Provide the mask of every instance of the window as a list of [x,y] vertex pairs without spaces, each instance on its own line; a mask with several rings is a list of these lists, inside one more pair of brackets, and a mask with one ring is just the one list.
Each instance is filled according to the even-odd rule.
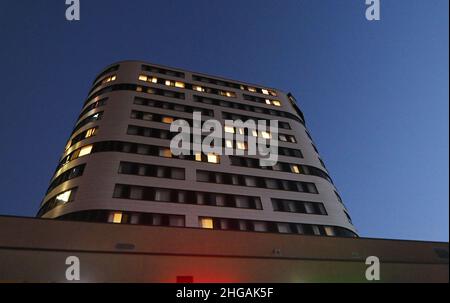
[[265,139],[271,139],[271,134],[269,132],[265,131],[261,131],[261,137]]
[[94,135],[96,130],[96,128],[93,128],[89,129],[86,131],[85,138],[88,138]]
[[65,192],[60,193],[44,202],[41,207],[37,215],[39,217],[60,205],[63,205],[74,200],[76,194],[77,188],[72,188],[72,189],[64,191]]
[[269,95],[269,91],[267,89],[263,89],[261,90],[263,94],[268,95]]
[[200,221],[200,225],[202,228],[209,229],[213,229],[213,219],[211,218],[201,218]]
[[80,157],[90,154],[92,150],[93,146],[94,145],[88,145],[83,147],[82,147],[80,151],[78,156]]
[[350,224],[354,224],[352,222],[352,220],[349,214],[345,211],[344,212],[347,219]]
[[175,120],[171,117],[166,117],[168,116],[164,117],[163,116],[162,122],[165,123],[169,124],[173,122]]
[[[355,237],[357,236],[351,231],[344,228],[333,226],[314,225],[301,223],[280,222],[266,221],[257,221],[241,219],[215,218],[211,216],[207,218],[199,218],[199,225],[203,228],[211,228],[225,230],[255,231],[258,232],[270,232],[292,234],[299,234],[323,236],[332,236]],[[203,225],[203,220],[205,220],[205,225]]]
[[219,156],[214,154],[211,154],[211,153],[207,155],[208,162],[211,163],[217,163],[215,164],[219,163]]
[[335,233],[333,228],[329,226],[324,226],[324,229],[327,236],[335,236]]
[[203,92],[206,90],[202,87],[200,86],[193,86],[192,89],[196,91]]
[[109,77],[107,77],[103,80],[101,82],[102,84],[110,82],[115,81],[117,77],[115,76],[117,75],[113,75]]
[[292,164],[291,167],[292,172],[299,174],[300,174],[300,170],[298,165]]
[[122,212],[115,212],[113,213],[112,214],[111,221],[109,222],[114,223],[118,224],[122,222]]
[[276,100],[274,100],[273,99],[272,104],[279,107],[280,105],[281,107],[281,105],[280,101]]
[[98,120],[101,120],[103,113],[104,112],[99,112],[87,117],[79,122],[78,123],[74,128],[72,132],[72,134],[73,134],[82,127],[89,123],[94,122]]
[[155,201],[162,202],[167,202],[171,201],[170,199],[171,195],[171,191],[168,189],[157,189],[155,192]]
[[265,222],[257,222],[259,221],[253,223],[253,225],[254,231],[263,232],[267,231],[267,223]]
[[[241,156],[236,156],[230,155],[229,157],[232,165],[237,166],[270,170],[287,172],[307,175],[311,175],[319,177],[325,179],[331,183],[333,182],[326,172],[316,167],[307,165],[298,164],[283,162],[277,162],[277,164],[270,166],[261,166],[260,162],[254,159]],[[282,153],[283,150],[280,146],[279,149],[280,155],[295,156],[290,154]]]
[[185,177],[185,173],[183,168],[172,167],[156,165],[136,163],[130,162],[120,162],[119,169],[119,174],[124,174],[144,176],[151,177],[166,178],[184,180]]
[[248,197],[244,196],[239,196],[235,198],[236,207],[241,208],[250,208],[249,200]]
[[52,190],[63,183],[67,181],[78,177],[82,175],[86,164],[82,164],[82,165],[77,166],[70,169],[62,173],[52,181],[46,193],[47,194]]
[[159,67],[148,65],[142,65],[142,70],[145,71],[159,74],[163,74],[168,75],[173,77],[184,78],[185,76],[183,72],[175,71],[166,69]]
[[145,75],[139,75],[139,78],[137,78],[141,81],[147,81],[148,77]]
[[236,94],[234,92],[226,91],[219,91],[219,95],[225,96],[228,97],[236,97]]
[[[213,98],[194,95],[193,97],[194,101],[203,103],[208,104],[212,104],[218,106],[238,109],[271,115],[292,119],[304,124],[304,120],[296,115],[292,114],[293,113],[273,109],[269,109],[264,107],[252,106],[251,105],[234,102],[228,100],[214,99]],[[265,98],[254,100],[251,98],[247,97],[246,100],[254,101],[261,103],[266,103]],[[268,103],[270,106],[270,99]]]
[[176,83],[175,81],[175,87],[181,88],[185,88],[185,84],[182,82],[177,81]]
[[236,144],[237,148],[242,150],[246,150],[246,144],[245,142],[237,141]]
[[277,224],[278,230],[278,232],[283,233],[291,233],[291,231],[290,227],[288,223],[279,223]]
[[251,196],[228,194],[218,194],[210,192],[204,192],[184,190],[161,188],[130,185],[116,184],[114,191],[113,198],[163,202],[172,203],[177,203],[215,206],[220,207],[231,207],[253,209],[262,209],[261,201],[259,197]]
[[56,199],[56,203],[60,204],[60,203],[64,204],[70,201],[70,199],[72,191],[70,190],[68,190],[56,196],[55,201]]
[[197,181],[202,182],[207,182],[219,184],[224,184],[244,186],[244,185],[257,187],[262,188],[277,189],[317,194],[317,189],[313,183],[289,180],[284,180],[271,178],[252,176],[242,175],[212,171],[197,170]]
[[[224,120],[239,120],[237,119],[244,121],[249,120],[253,121],[257,124],[258,124],[258,120],[267,120],[267,118],[260,118],[252,116],[249,116],[238,114],[226,112],[222,112],[222,116]],[[287,129],[291,129],[290,124],[286,122],[280,121],[278,121],[278,124],[279,128]]]
[[229,126],[225,126],[224,129],[225,132],[230,133],[235,133],[234,127]]
[[169,217],[169,226],[178,227],[184,227],[185,225],[185,223],[184,216],[178,216],[172,215],[170,216]]
[[171,158],[172,156],[171,150],[167,148],[165,149],[160,150],[160,156],[168,158]]

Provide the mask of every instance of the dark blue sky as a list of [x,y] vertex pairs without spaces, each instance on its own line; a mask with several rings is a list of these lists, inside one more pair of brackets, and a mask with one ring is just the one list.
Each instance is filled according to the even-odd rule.
[[0,56],[1,60],[0,87],[1,91],[0,132],[2,143],[0,151],[1,176],[0,214],[34,216],[94,77],[106,64],[125,59],[138,59],[270,86],[293,92],[305,114],[309,128],[361,235],[367,237],[437,240],[448,241],[449,195],[449,82],[448,0],[382,0],[381,22],[367,22],[364,16],[365,0],[215,1],[81,0],[81,21],[69,23],[65,18],[65,0],[38,1],[11,0],[0,3]]

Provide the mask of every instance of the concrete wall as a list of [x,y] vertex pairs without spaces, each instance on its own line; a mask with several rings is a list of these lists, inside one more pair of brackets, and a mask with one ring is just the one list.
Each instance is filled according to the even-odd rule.
[[81,264],[81,282],[175,282],[178,276],[192,276],[195,282],[365,282],[366,256],[377,256],[381,262],[381,282],[448,282],[449,273],[448,262],[448,243],[371,239],[269,234],[263,233],[207,230],[192,228],[158,227],[76,222],[12,217],[0,217],[0,282],[65,282],[66,260],[67,256],[78,256]]

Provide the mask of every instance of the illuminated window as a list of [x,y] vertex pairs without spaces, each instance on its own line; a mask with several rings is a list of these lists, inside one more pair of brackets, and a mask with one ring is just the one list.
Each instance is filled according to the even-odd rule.
[[171,86],[172,84],[173,83],[169,80],[166,80],[165,83],[166,86]]
[[137,86],[136,89],[137,92],[142,92],[143,90],[144,89],[140,86]]
[[88,129],[86,132],[85,138],[88,138],[94,135],[96,130],[96,128],[90,128],[92,129]]
[[262,93],[266,95],[269,95],[269,91],[266,89],[262,89]]
[[169,124],[173,122],[174,121],[172,117],[163,117],[162,122],[165,123]]
[[238,128],[238,130],[239,134],[244,135],[245,135],[245,131],[244,128]]
[[219,163],[219,156],[214,154],[208,154],[207,158],[209,163],[217,163],[215,164]]
[[202,159],[202,154],[200,153],[196,153],[195,155],[195,159],[196,161],[200,161],[201,163]]
[[277,96],[276,92],[271,90],[269,90],[269,94],[273,96]]
[[121,223],[122,221],[122,212],[114,212],[112,218],[112,223]]
[[229,148],[233,148],[233,145],[232,140],[226,140],[225,144],[226,142],[226,147]]
[[181,88],[185,88],[185,84],[182,82],[175,82],[175,87]]
[[225,92],[225,96],[230,97],[235,97],[236,96],[234,92],[227,92],[229,91]]
[[229,126],[225,126],[224,130],[226,131],[224,132],[230,133],[234,133],[235,131],[234,132],[234,127]]
[[66,203],[70,200],[71,194],[71,192],[73,191],[69,190],[67,191],[66,191],[56,196],[56,202]]
[[238,149],[244,150],[246,149],[245,142],[243,142],[237,141],[237,145],[236,143]]
[[148,77],[145,75],[140,75],[138,79],[141,81],[147,81]]
[[201,227],[207,229],[213,229],[213,219],[211,218],[201,218],[200,223]]
[[281,105],[280,101],[276,100],[274,100],[273,99],[272,104],[276,106],[281,106]]
[[324,229],[327,236],[335,236],[335,233],[333,227],[328,226],[324,226]]
[[79,156],[80,157],[90,154],[92,150],[93,146],[94,145],[90,145],[82,147],[80,151]]
[[279,138],[280,140],[286,142],[287,142],[287,139],[285,135],[281,135],[280,133]]
[[256,88],[250,87],[248,87],[248,91],[252,92],[256,92]]
[[165,149],[160,150],[160,156],[168,158],[171,158],[172,156],[171,150],[167,148]]
[[299,174],[300,172],[299,166],[297,165],[293,165],[295,164],[291,165],[291,168],[292,172]]
[[265,99],[265,103],[269,105],[271,105],[271,101],[269,99]]
[[153,83],[157,83],[158,79],[159,78],[153,77],[151,79],[152,84]]
[[104,82],[101,83],[107,83],[113,81],[117,80],[116,79],[116,75],[112,75],[114,76],[109,77],[102,81]]
[[271,138],[271,134],[270,133],[266,131],[262,131],[261,134],[262,138],[266,139],[270,139]]
[[69,140],[66,145],[65,148],[65,150],[69,149],[71,145],[72,141],[73,140]]
[[257,137],[258,137],[258,132],[256,130],[252,130],[252,136]]
[[194,86],[192,87],[193,89],[194,90],[201,92],[204,92],[204,88],[200,86]]

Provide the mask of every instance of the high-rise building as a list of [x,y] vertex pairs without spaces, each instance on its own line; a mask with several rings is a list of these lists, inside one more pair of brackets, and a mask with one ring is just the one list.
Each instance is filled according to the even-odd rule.
[[[79,115],[38,213],[38,217],[69,220],[198,228],[348,237],[356,237],[356,230],[308,131],[303,114],[292,95],[273,88],[137,61],[124,61],[109,66],[97,76]],[[242,133],[246,139],[253,137],[278,139],[278,162],[272,166],[262,166],[257,155],[229,155],[194,153],[190,155],[174,155],[170,148],[171,139],[178,133],[170,132],[170,125],[174,120],[183,119],[193,125],[193,112],[200,112],[203,120],[216,119],[222,123],[226,120],[278,120],[278,138],[273,138],[272,132],[226,126],[223,131],[232,134]],[[246,151],[248,142],[222,139],[225,147]]]

